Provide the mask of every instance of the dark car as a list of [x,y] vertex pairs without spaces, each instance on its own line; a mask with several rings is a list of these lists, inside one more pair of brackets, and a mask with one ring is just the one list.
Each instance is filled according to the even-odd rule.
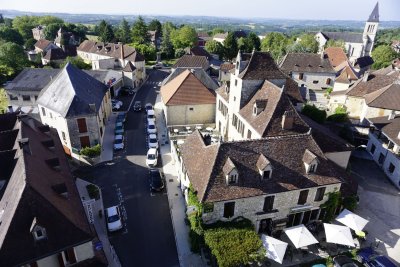
[[133,108],[135,112],[136,111],[141,111],[142,109],[141,101],[135,101],[134,104]]
[[355,263],[354,263],[352,259],[348,257],[343,255],[340,255],[333,258],[334,266],[335,267],[357,267],[359,266]]
[[133,88],[129,87],[122,87],[121,89],[121,93],[119,94],[124,95],[126,96],[127,95],[134,95],[135,92],[134,92]]
[[162,191],[162,190],[164,187],[164,183],[162,179],[160,171],[157,169],[150,169],[149,173],[150,175],[150,189],[153,191]]
[[396,267],[396,265],[386,257],[378,254],[378,253],[374,251],[371,247],[366,247],[368,248],[361,249],[357,254],[357,260],[362,263],[366,266],[375,267]]
[[117,116],[116,122],[122,122],[124,123],[126,119],[126,113],[124,112],[120,112]]

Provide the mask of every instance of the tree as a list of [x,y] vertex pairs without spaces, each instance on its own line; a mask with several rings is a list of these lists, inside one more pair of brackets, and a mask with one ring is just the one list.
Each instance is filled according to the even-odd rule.
[[130,42],[130,27],[128,22],[123,18],[115,34],[115,35],[119,42],[125,43],[125,44]]
[[162,34],[163,36],[161,44],[161,49],[160,49],[163,56],[167,58],[173,58],[175,53],[173,45],[170,38],[171,32],[172,31],[176,28],[175,27],[171,22],[165,22],[162,28],[163,32]]
[[221,28],[214,28],[213,30],[212,28],[211,35],[212,36],[213,36],[219,33],[224,33],[225,31]]
[[150,36],[148,32],[148,28],[144,20],[140,15],[137,20],[133,23],[131,31],[131,39],[133,43],[138,44],[149,44],[150,42]]
[[155,19],[154,19],[149,23],[148,28],[148,30],[152,31],[156,31],[161,34],[162,34],[162,26],[159,20]]
[[254,32],[250,32],[250,33],[247,38],[248,38],[250,43],[251,43],[252,47],[252,51],[254,48],[256,51],[260,51],[261,47],[261,42],[259,37]]
[[[81,43],[82,41],[87,39],[86,36],[86,32],[88,31],[88,27],[82,24],[66,23],[63,26],[64,30],[68,32],[71,32],[77,37],[75,38],[79,39]],[[113,33],[113,31],[111,25],[110,27]]]
[[13,76],[20,72],[24,67],[28,66],[29,63],[26,56],[22,46],[19,45],[15,43],[9,42],[7,42],[1,45],[0,46],[0,66],[4,66],[2,68],[6,68],[7,70],[8,75],[6,76]]
[[38,40],[36,40],[32,38],[28,39],[25,43],[24,46],[26,50],[33,50],[34,48],[34,46],[37,41]]
[[238,45],[237,40],[233,33],[231,32],[229,32],[226,38],[223,43],[224,47],[224,55],[225,59],[230,60],[231,60],[237,56],[238,50]]
[[50,15],[46,16],[39,17],[38,22],[40,25],[44,25],[46,26],[50,24],[63,24],[64,22],[63,20],[59,18],[54,16],[48,16]]
[[70,63],[80,69],[90,70],[92,67],[92,65],[85,62],[84,61],[82,58],[78,57],[67,57],[64,62],[60,64],[60,68],[62,68],[68,63]]
[[292,45],[288,47],[288,52],[296,52],[313,53],[317,53],[319,48],[319,45],[314,36],[315,35],[309,34],[302,34],[302,35],[298,37],[296,42]]
[[156,52],[157,52],[155,47],[153,45],[147,44],[133,44],[135,43],[129,45],[132,46],[143,55],[144,55],[146,61],[151,61],[156,60],[156,56],[157,56]]
[[20,45],[22,45],[24,44],[24,40],[21,34],[16,30],[10,27],[2,26],[0,26],[0,39],[4,40],[6,42],[11,42],[16,43]]
[[344,40],[337,40],[331,39],[326,43],[325,48],[332,47],[339,47],[343,49],[345,52],[345,44]]
[[179,49],[179,48],[183,49],[187,47],[194,47],[197,42],[197,34],[194,28],[186,25],[179,29],[173,30],[170,37],[175,49]]
[[286,54],[287,50],[286,51],[289,42],[289,38],[284,35],[285,34],[274,32],[270,32],[272,33],[267,34],[265,38],[262,40],[261,45],[261,51],[268,52],[270,53],[273,58],[277,61],[283,57]]
[[99,40],[102,42],[110,42],[114,40],[114,33],[111,25],[109,24],[104,20],[102,20],[99,25],[98,32],[99,30]]
[[18,16],[13,19],[12,24],[13,22],[13,28],[19,31],[19,33],[23,36],[24,40],[26,40],[30,38],[33,38],[32,29],[38,25],[39,25],[39,20],[38,22],[39,17],[31,16]]
[[242,37],[237,40],[239,50],[241,50],[243,52],[248,53],[252,52],[253,48],[252,40],[246,37]]
[[381,45],[377,47],[372,51],[371,55],[374,61],[374,63],[372,66],[373,69],[377,69],[382,68],[389,66],[394,59],[399,56],[389,45]]
[[223,57],[224,48],[220,42],[213,40],[206,42],[205,48],[209,53],[216,54],[221,58]]
[[63,25],[64,24],[56,23],[50,23],[52,24],[48,24],[44,30],[45,39],[53,41],[56,37],[58,31]]

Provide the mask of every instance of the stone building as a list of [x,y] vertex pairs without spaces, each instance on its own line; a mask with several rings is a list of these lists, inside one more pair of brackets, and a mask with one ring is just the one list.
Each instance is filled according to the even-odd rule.
[[379,7],[377,2],[367,21],[365,25],[363,33],[339,32],[318,32],[315,37],[319,44],[319,51],[322,52],[326,44],[330,40],[341,40],[345,42],[345,49],[347,52],[348,58],[353,65],[357,59],[364,56],[370,56],[371,52],[373,48],[379,23]]
[[198,130],[189,136],[181,147],[180,178],[182,188],[187,195],[187,188],[191,185],[199,200],[205,207],[202,212],[202,218],[205,223],[212,223],[219,220],[226,221],[242,216],[252,221],[258,232],[265,232],[270,235],[287,227],[297,225],[324,218],[326,210],[320,206],[328,199],[328,193],[345,189],[344,183],[349,181],[345,171],[338,167],[326,157],[309,133],[270,137],[254,140],[235,141],[210,144],[207,140]]
[[320,90],[329,88],[333,88],[336,76],[336,71],[333,69],[329,60],[325,54],[317,55],[319,54],[305,53],[288,53],[282,60],[280,64],[280,69],[290,76],[295,81],[296,81],[299,87],[304,87],[315,90]]
[[107,262],[102,251],[95,251],[96,233],[89,223],[80,197],[66,159],[63,148],[56,131],[25,115],[17,115],[17,113],[0,114],[0,222],[0,260],[1,266],[35,266],[39,267],[58,266],[107,266]]
[[70,155],[75,158],[79,159],[78,155],[80,150],[85,147],[91,147],[100,143],[101,146],[105,127],[111,114],[111,99],[109,89],[106,85],[100,82],[83,71],[76,68],[72,64],[68,63],[59,73],[41,92],[37,102],[41,120],[45,124],[56,129],[58,133],[66,154]]
[[164,114],[166,118],[167,126],[171,127],[177,125],[214,124],[215,122],[215,115],[216,101],[215,90],[219,87],[202,68],[192,69],[178,68],[164,81],[160,91]]
[[32,34],[34,39],[36,40],[45,39],[45,35],[44,30],[45,30],[45,26],[39,25],[38,26],[32,29]]

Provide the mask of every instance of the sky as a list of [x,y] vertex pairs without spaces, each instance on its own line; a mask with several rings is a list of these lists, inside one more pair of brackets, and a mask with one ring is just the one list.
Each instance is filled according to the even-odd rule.
[[[11,9],[23,11],[38,12],[74,13],[107,14],[146,15],[202,15],[224,17],[247,18],[255,17],[260,18],[306,19],[325,20],[356,20],[365,21],[368,17],[378,0],[250,0],[244,1],[240,0],[118,0],[114,1],[106,0],[0,0],[0,9]],[[400,21],[400,0],[379,0],[380,15],[380,19],[387,21],[391,20]]]

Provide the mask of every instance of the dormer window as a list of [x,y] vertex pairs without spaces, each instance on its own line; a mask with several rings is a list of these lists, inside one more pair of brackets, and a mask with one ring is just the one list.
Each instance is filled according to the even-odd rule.
[[261,154],[258,159],[256,165],[260,174],[262,180],[266,179],[270,179],[272,174],[272,169],[270,161],[262,154]]
[[317,156],[313,153],[310,150],[306,149],[303,156],[303,161],[305,168],[307,174],[311,173],[315,173],[317,169],[318,163]]
[[225,175],[226,181],[226,182],[228,185],[237,184],[238,182],[238,172],[236,167],[232,160],[228,157],[223,168],[223,171]]
[[256,116],[260,114],[261,112],[265,110],[267,104],[267,100],[265,99],[259,99],[255,101],[253,108],[253,115]]
[[39,241],[47,238],[46,231],[46,229],[38,224],[37,222],[37,218],[35,217],[33,220],[30,230],[31,234],[32,234],[35,241]]

